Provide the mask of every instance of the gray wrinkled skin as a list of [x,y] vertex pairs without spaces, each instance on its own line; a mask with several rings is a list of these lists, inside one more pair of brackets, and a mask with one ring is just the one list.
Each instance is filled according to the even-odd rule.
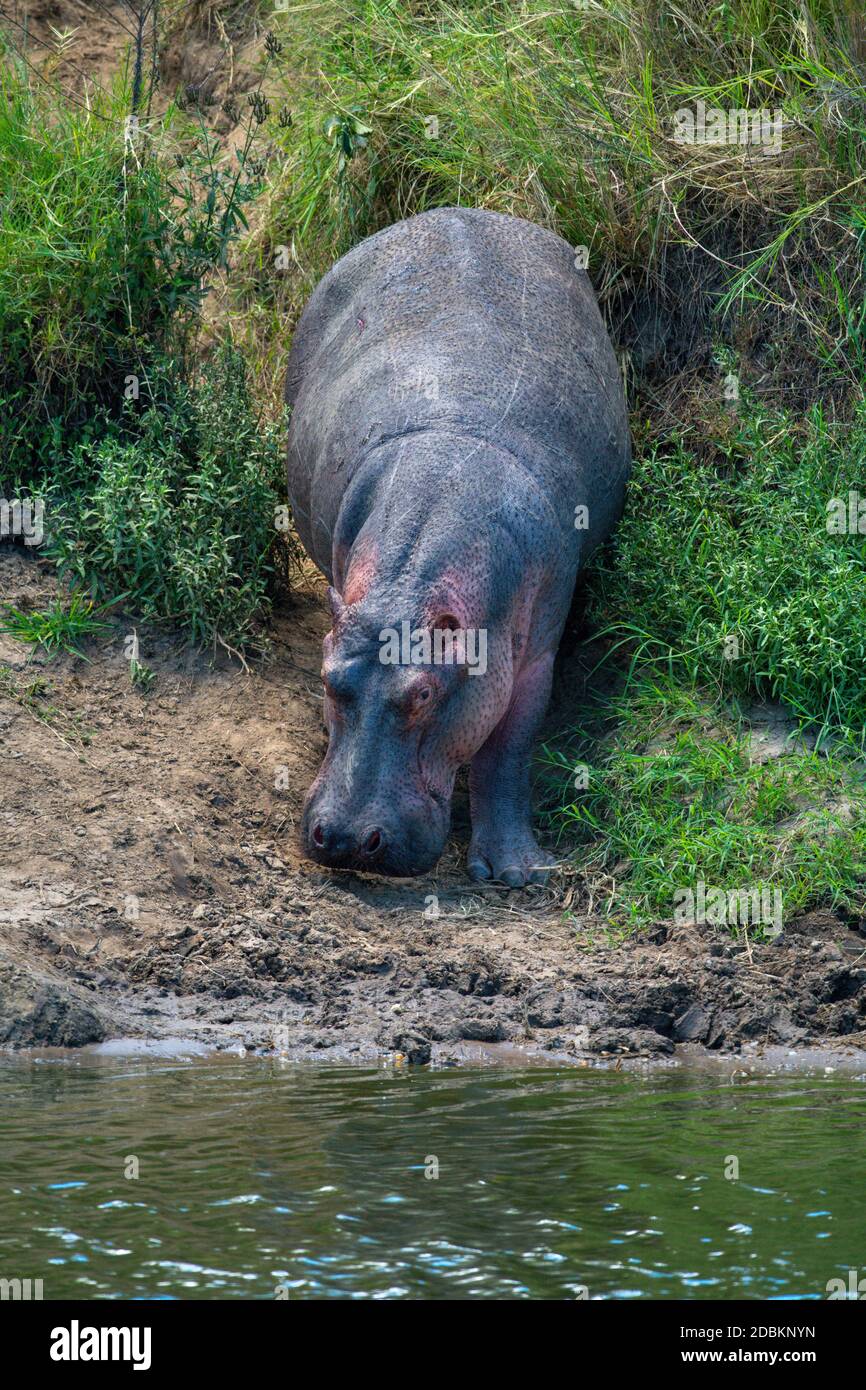
[[[575,268],[573,250],[556,235],[519,219],[478,210],[442,208],[401,222],[361,243],[334,266],[313,293],[295,334],[285,390],[292,412],[288,453],[289,493],[302,543],[329,579],[333,628],[324,645],[325,714],[329,733],[328,754],[307,798],[302,823],[304,849],[317,863],[403,875],[423,873],[435,863],[447,837],[452,789],[459,766],[469,764],[472,820],[469,873],[515,886],[544,879],[552,860],[535,842],[530,819],[529,766],[534,738],[548,701],[553,663],[580,566],[620,515],[630,458],[627,418],[619,371],[586,272]],[[383,665],[380,633],[405,621],[416,628],[485,629],[488,665],[484,674],[470,674],[466,664]],[[585,529],[574,524],[584,506],[589,510]]]

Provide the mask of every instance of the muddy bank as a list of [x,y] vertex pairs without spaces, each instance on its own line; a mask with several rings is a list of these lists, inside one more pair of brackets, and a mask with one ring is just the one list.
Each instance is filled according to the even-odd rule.
[[[451,844],[436,871],[422,880],[386,881],[323,872],[299,857],[294,830],[306,789],[325,749],[318,670],[325,609],[312,591],[274,619],[272,660],[251,672],[184,650],[178,641],[141,628],[141,659],[156,675],[146,693],[132,685],[123,646],[133,622],[121,614],[87,650],[88,661],[67,655],[49,662],[8,637],[0,637],[0,725],[4,754],[0,824],[0,1045],[77,1047],[120,1037],[188,1039],[206,1046],[274,1048],[290,1056],[368,1059],[399,1052],[412,1061],[464,1059],[473,1045],[505,1045],[558,1059],[672,1058],[683,1048],[732,1053],[748,1047],[860,1046],[866,1033],[866,939],[828,911],[790,921],[774,943],[747,948],[716,928],[664,925],[620,945],[609,944],[605,923],[576,879],[518,893],[469,884],[463,868],[468,828],[465,803],[458,797]],[[20,547],[0,549],[0,598],[21,607],[42,607],[57,593],[53,573]]]

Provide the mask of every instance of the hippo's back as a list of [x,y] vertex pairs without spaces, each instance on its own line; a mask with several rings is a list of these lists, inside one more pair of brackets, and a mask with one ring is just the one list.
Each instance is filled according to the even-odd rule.
[[445,431],[480,440],[516,456],[538,481],[568,528],[576,505],[589,500],[593,543],[602,538],[617,517],[630,459],[626,411],[618,367],[586,272],[575,267],[573,249],[554,233],[522,220],[482,210],[443,207],[400,222],[361,243],[338,262],[316,287],[296,330],[287,374],[286,401],[292,408],[288,461],[289,490],[300,535],[312,557],[328,572],[330,542],[343,494],[365,459],[385,441],[427,431]]

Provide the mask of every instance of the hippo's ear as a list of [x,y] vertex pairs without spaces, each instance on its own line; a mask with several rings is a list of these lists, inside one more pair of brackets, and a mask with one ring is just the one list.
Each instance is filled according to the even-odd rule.
[[337,625],[345,612],[346,604],[338,592],[333,587],[328,586],[328,599],[330,611],[334,625]]

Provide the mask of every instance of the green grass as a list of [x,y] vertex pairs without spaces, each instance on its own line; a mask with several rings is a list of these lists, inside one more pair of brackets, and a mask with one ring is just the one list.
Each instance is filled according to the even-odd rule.
[[10,635],[17,640],[41,647],[48,656],[53,656],[62,651],[83,657],[80,645],[86,639],[95,637],[109,630],[108,626],[97,618],[93,602],[81,593],[72,593],[68,600],[57,600],[45,610],[22,610],[11,605],[6,607],[0,626],[0,632]]
[[88,105],[58,97],[49,85],[38,83],[12,50],[6,50],[0,23],[0,337],[0,451],[6,476],[29,484],[51,477],[77,442],[98,438],[104,418],[120,418],[131,391],[147,396],[148,365],[156,351],[188,362],[195,345],[208,272],[226,263],[228,249],[246,223],[243,207],[262,186],[252,171],[252,151],[259,124],[251,110],[243,144],[231,163],[217,158],[217,144],[197,112],[182,113],[173,103],[162,122],[144,122],[136,138],[128,138],[129,85],[120,73],[111,92],[96,94]]
[[830,424],[817,406],[802,421],[763,410],[752,400],[744,401],[710,456],[697,458],[689,445],[689,430],[649,447],[636,461],[626,511],[610,548],[595,563],[589,590],[591,616],[617,650],[641,666],[676,672],[688,682],[711,683],[723,693],[751,693],[783,702],[807,725],[848,739],[863,751],[866,717],[866,535],[828,532],[828,504],[857,490],[866,498],[866,411],[860,406],[851,425]]
[[[589,271],[601,294],[636,391],[703,364],[704,337],[714,318],[760,355],[765,394],[814,393],[814,387],[843,396],[860,390],[864,344],[863,275],[866,24],[844,0],[812,0],[807,6],[775,0],[742,0],[736,6],[693,0],[646,5],[636,0],[594,0],[584,8],[527,0],[521,4],[335,0],[273,21],[290,46],[295,71],[284,87],[296,115],[291,128],[276,135],[286,154],[274,176],[265,244],[293,241],[308,283],[359,238],[402,216],[445,203],[484,206],[544,223],[589,252]],[[767,156],[744,147],[685,145],[674,140],[674,115],[700,101],[711,107],[779,110],[784,118],[781,152]]]
[[850,759],[794,748],[764,762],[755,760],[743,722],[720,699],[644,672],[619,696],[597,703],[571,741],[543,751],[548,787],[547,830],[572,849],[572,861],[588,882],[596,904],[623,931],[674,918],[677,889],[696,889],[698,882],[726,891],[780,889],[784,921],[816,906],[831,907],[855,919],[866,915],[866,768]]
[[131,102],[127,73],[88,103],[58,99],[49,85],[33,82],[21,59],[5,49],[0,25],[0,444],[4,496],[39,495],[46,503],[47,554],[74,586],[107,603],[122,593],[143,617],[170,620],[197,643],[260,647],[275,563],[283,565],[292,548],[275,525],[276,507],[286,505],[280,416],[268,425],[246,389],[246,367],[225,330],[221,346],[201,342],[202,308],[213,272],[227,272],[230,250],[247,223],[244,209],[262,186],[255,152],[266,110],[257,91],[250,92],[239,145],[223,152],[198,106],[171,103],[163,119],[142,122],[133,139],[126,125]]

